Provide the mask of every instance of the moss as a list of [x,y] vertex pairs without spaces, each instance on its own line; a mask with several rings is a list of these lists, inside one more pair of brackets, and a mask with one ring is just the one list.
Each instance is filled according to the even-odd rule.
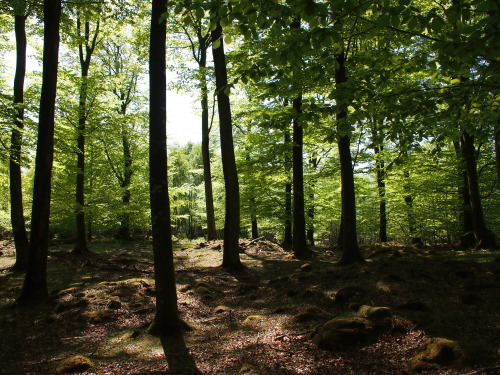
[[211,294],[211,290],[204,286],[198,286],[196,289],[196,293],[203,297],[207,297],[211,296],[212,292]]
[[459,344],[455,341],[443,338],[432,338],[423,343],[414,357],[410,361],[409,366],[410,370],[417,372],[426,371],[438,368],[441,366],[447,367],[458,368],[462,367],[466,356],[464,351]]
[[219,305],[213,309],[213,312],[218,314],[230,311],[232,310],[228,307],[223,305]]
[[314,337],[314,342],[322,349],[334,351],[341,350],[345,350],[351,347],[367,342],[373,337],[375,331],[371,322],[367,319],[357,316],[352,316],[354,317],[336,318],[331,320],[321,327],[318,332]]
[[78,373],[84,372],[93,367],[95,367],[91,360],[83,356],[75,356],[69,357],[62,360],[56,365],[55,374],[59,374]]
[[112,317],[112,311],[108,310],[94,310],[96,311],[91,311],[85,312],[81,315],[84,320],[90,323],[102,323],[110,321]]
[[246,317],[243,323],[244,324],[251,324],[259,321],[263,319],[263,316],[261,315],[250,315]]
[[366,305],[362,305],[358,310],[358,314],[371,320],[379,320],[383,319],[390,318],[392,317],[392,313],[390,309],[387,307],[375,307]]

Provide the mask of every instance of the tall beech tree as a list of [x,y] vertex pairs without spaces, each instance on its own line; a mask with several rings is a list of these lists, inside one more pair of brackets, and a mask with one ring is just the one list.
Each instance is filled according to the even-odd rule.
[[[339,95],[337,97],[338,105],[337,103],[338,111],[336,115],[337,127],[337,141],[340,159],[341,179],[342,186],[341,191],[341,201],[342,207],[341,220],[340,247],[342,251],[342,256],[339,262],[341,264],[349,264],[357,262],[364,262],[358,243],[356,225],[356,207],[354,177],[353,165],[350,147],[350,137],[349,132],[345,130],[348,125],[347,120],[347,100]],[[345,92],[344,88],[347,82],[346,63],[345,51],[343,50],[336,56],[337,65],[335,73],[335,82],[336,88],[340,93]]]
[[220,132],[221,154],[225,187],[225,211],[224,232],[223,267],[232,270],[237,270],[242,268],[239,253],[240,209],[240,201],[238,175],[234,151],[232,128],[231,108],[228,94],[230,89],[228,85],[227,70],[225,58],[222,27],[220,21],[220,17],[218,14],[214,20],[215,28],[211,31],[213,57],[216,83],[217,99],[219,118]]
[[86,225],[85,216],[85,150],[86,136],[87,114],[88,110],[87,105],[89,72],[90,65],[93,54],[96,47],[99,33],[100,23],[98,18],[93,32],[91,29],[90,21],[85,19],[82,23],[81,13],[78,13],[76,23],[77,36],[79,41],[78,50],[81,77],[78,110],[77,139],[77,158],[76,191],[75,195],[76,203],[76,243],[73,251],[77,254],[83,254],[89,251],[87,245]]
[[11,137],[9,169],[10,171],[10,187],[11,219],[12,229],[16,251],[16,262],[12,269],[16,271],[26,269],[28,249],[29,245],[24,216],[24,210],[22,188],[21,156],[22,144],[22,133],[24,126],[24,84],[26,72],[26,50],[27,46],[26,27],[27,10],[25,1],[14,2],[15,35],[16,39],[16,70],[14,80],[14,116]]
[[[203,18],[196,19],[189,14],[190,19],[189,24],[190,28],[184,28],[185,34],[189,37],[191,51],[194,58],[198,65],[198,70],[199,84],[201,97],[200,101],[201,107],[202,153],[205,196],[205,203],[207,222],[207,241],[215,240],[217,236],[214,203],[210,154],[210,133],[211,127],[209,115],[207,72],[207,52],[211,45],[212,41],[212,36],[209,31],[205,32],[203,26]],[[197,8],[197,12],[198,16],[204,16],[204,12],[199,11],[203,8]],[[192,29],[197,39],[193,39],[190,34]]]
[[48,295],[47,282],[47,265],[51,183],[54,146],[54,123],[59,53],[59,30],[61,11],[61,0],[44,0],[44,36],[43,59],[43,72],[39,115],[39,119],[34,181],[30,239],[27,269],[21,294],[18,300],[21,303],[38,303]]
[[166,23],[163,15],[167,10],[167,0],[152,0],[149,56],[150,118],[149,149],[151,217],[156,294],[156,312],[150,331],[162,336],[177,335],[182,331],[178,312],[171,229],[170,207],[168,191],[167,168],[166,126]]

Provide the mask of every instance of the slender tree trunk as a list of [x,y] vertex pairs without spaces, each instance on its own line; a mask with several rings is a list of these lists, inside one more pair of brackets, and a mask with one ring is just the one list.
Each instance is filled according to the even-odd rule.
[[383,146],[380,141],[383,140],[383,133],[376,131],[378,130],[374,127],[378,126],[374,122],[373,134],[375,165],[377,183],[379,200],[379,238],[380,242],[388,242],[387,229],[387,219],[386,200],[385,193],[386,195],[385,174],[385,165],[384,161],[380,155],[383,150]]
[[258,224],[257,220],[257,216],[253,213],[252,212],[251,219],[251,237],[254,239],[259,237]]
[[498,119],[494,129],[494,142],[495,156],[495,160],[497,179],[498,187],[500,190],[500,119]]
[[207,220],[207,241],[215,240],[217,236],[213,195],[211,168],[210,153],[210,148],[209,144],[210,140],[209,112],[208,103],[208,91],[206,79],[206,55],[207,49],[206,45],[201,46],[201,42],[206,40],[199,34],[200,48],[200,58],[199,65],[201,76],[201,94],[202,122],[202,153],[204,176],[205,201]]
[[54,148],[54,123],[57,82],[59,42],[59,27],[61,11],[61,0],[44,0],[44,36],[43,59],[43,70],[41,96],[39,114],[39,121],[35,167],[30,243],[29,248],[27,270],[21,294],[19,298],[19,303],[38,303],[48,295],[47,282],[47,263],[51,186],[51,182]]
[[286,126],[284,134],[284,159],[286,181],[285,186],[285,206],[284,204],[285,212],[285,220],[283,246],[285,248],[291,248],[292,244],[292,185],[290,179],[291,172],[292,166],[292,162],[290,156],[290,146],[291,142],[289,130],[288,126]]
[[303,161],[303,128],[299,121],[299,117],[301,113],[302,100],[302,96],[301,95],[293,100],[293,107],[295,111],[295,116],[293,120],[293,140],[292,159],[293,181],[293,237],[292,248],[294,255],[298,258],[307,258],[311,256],[311,252],[307,245],[306,236],[305,208],[304,197]]
[[22,131],[24,127],[24,83],[26,68],[26,46],[27,46],[25,25],[26,17],[24,14],[15,14],[15,21],[16,49],[16,71],[14,81],[14,96],[15,116],[11,135],[10,158],[10,189],[11,211],[11,221],[16,251],[16,260],[15,264],[12,268],[13,271],[22,271],[26,270],[28,255],[28,247],[29,245],[25,222],[24,213],[22,190],[21,155],[22,143]]
[[239,185],[234,150],[232,130],[232,123],[230,103],[229,97],[225,91],[228,87],[226,66],[221,24],[218,22],[216,27],[211,33],[213,43],[219,42],[219,46],[216,48],[212,45],[215,75],[219,116],[220,131],[221,154],[225,186],[225,205],[226,209],[225,214],[224,239],[223,261],[222,266],[228,269],[237,270],[242,268],[239,253],[240,207]]
[[166,25],[164,19],[160,22],[162,15],[166,10],[167,0],[152,0],[149,59],[150,111],[149,157],[150,173],[150,196],[156,293],[156,313],[150,331],[163,337],[181,332],[180,320],[178,312],[172,241],[171,236],[171,224],[167,177],[166,121]]
[[[310,191],[309,195],[310,203],[307,213],[309,220],[307,227],[306,236],[308,242],[311,246],[315,246],[314,233],[314,228],[315,206],[315,200],[314,202],[315,196],[314,191],[316,183],[316,179],[314,177],[310,184]],[[318,157],[312,157],[309,162],[311,167],[314,172],[316,171],[318,164]]]
[[408,226],[410,236],[413,243],[416,238],[416,221],[413,210],[413,195],[411,194],[410,183],[409,184],[410,175],[408,171],[404,169],[403,173],[404,183],[404,188],[405,194],[404,199],[406,207]]
[[[337,114],[337,128],[339,132],[338,143],[341,172],[341,199],[342,203],[341,226],[341,242],[342,256],[338,264],[344,265],[359,262],[365,262],[359,247],[357,239],[356,220],[356,208],[355,195],[354,174],[350,146],[350,139],[349,135],[342,135],[341,129],[347,118],[347,112],[346,108],[342,108]],[[336,89],[340,89],[347,81],[344,52],[342,51],[337,57],[338,66],[335,76]]]
[[81,79],[80,94],[78,110],[77,143],[77,164],[76,187],[75,200],[76,198],[76,243],[73,252],[76,254],[83,254],[88,252],[86,231],[85,210],[85,154],[86,132],[87,108],[88,82],[88,73],[93,52],[95,48],[99,27],[98,22],[92,41],[90,39],[90,24],[87,20],[84,25],[84,36],[81,35],[81,21],[79,17],[77,19],[77,31],[79,36],[84,38],[79,45],[79,53],[81,72]]
[[[132,181],[133,171],[132,167],[133,161],[130,145],[129,136],[124,126],[122,126],[122,140],[123,162],[123,177],[121,181],[122,197],[122,205],[123,211],[120,216],[120,227],[118,233],[118,238],[125,240],[131,240],[130,225],[130,217],[129,208],[131,196],[130,186]],[[124,116],[126,113],[126,104],[122,102],[122,106],[121,111]]]
[[460,198],[461,209],[459,214],[459,218],[462,228],[462,233],[460,241],[460,246],[464,248],[472,248],[475,244],[474,229],[472,219],[470,197],[468,183],[467,172],[464,167],[465,161],[462,156],[460,142],[455,141],[453,142],[457,158],[461,161],[459,169],[459,172],[461,176],[461,183],[458,188],[458,194]]
[[477,167],[475,154],[474,139],[466,130],[462,130],[461,137],[461,148],[467,174],[468,186],[471,208],[472,220],[476,242],[476,248],[496,248],[495,237],[493,233],[486,226],[483,213],[482,205],[479,188],[479,181],[477,171]]

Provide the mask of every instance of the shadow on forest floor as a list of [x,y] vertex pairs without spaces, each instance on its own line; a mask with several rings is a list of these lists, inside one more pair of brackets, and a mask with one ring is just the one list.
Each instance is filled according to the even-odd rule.
[[[154,288],[152,256],[149,242],[99,242],[92,245],[93,254],[85,259],[71,255],[71,244],[50,247],[49,268],[50,299],[38,309],[15,309],[11,307],[22,286],[23,276],[7,271],[14,261],[13,245],[5,240],[0,247],[0,374],[46,374],[75,372],[89,374],[337,374],[408,374],[411,359],[427,339],[439,337],[457,341],[467,353],[467,360],[457,366],[428,365],[427,374],[497,374],[500,348],[500,265],[498,253],[457,251],[443,248],[417,248],[393,243],[374,245],[363,250],[368,260],[367,264],[344,267],[335,266],[338,253],[316,247],[314,258],[306,262],[298,260],[275,244],[266,241],[242,242],[244,271],[237,274],[228,273],[219,266],[222,258],[220,242],[203,243],[175,250],[179,305],[180,312],[190,330],[185,333],[185,346],[166,339],[162,341],[145,332],[154,314]],[[319,349],[312,338],[324,323],[335,317],[353,315],[363,305],[387,307],[391,313],[389,326],[373,340],[338,352]],[[171,367],[166,364],[164,348]]]

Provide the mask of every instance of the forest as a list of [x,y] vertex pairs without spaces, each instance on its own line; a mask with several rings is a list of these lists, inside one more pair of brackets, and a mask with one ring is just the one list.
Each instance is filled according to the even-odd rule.
[[[500,372],[500,214],[500,0],[222,0],[0,0],[0,372],[10,374],[488,374]],[[174,92],[190,97],[197,109],[172,123],[169,107]],[[199,121],[201,141],[180,143],[170,139],[170,127],[187,130],[192,117]]]

